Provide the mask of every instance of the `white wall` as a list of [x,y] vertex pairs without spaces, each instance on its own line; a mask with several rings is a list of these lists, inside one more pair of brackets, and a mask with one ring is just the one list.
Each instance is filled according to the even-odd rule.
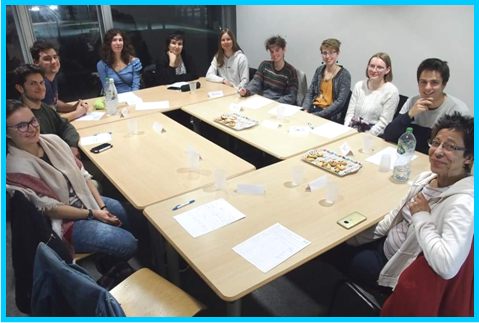
[[445,91],[464,101],[473,113],[474,101],[474,6],[298,6],[265,6],[241,5],[237,8],[237,35],[238,41],[248,58],[251,67],[257,68],[261,61],[269,58],[269,54],[265,51],[264,42],[270,36],[279,34],[287,40],[286,60],[295,67],[306,72],[309,84],[315,70],[322,62],[318,47],[325,38],[337,38],[342,42],[339,63],[350,71],[352,78],[352,88],[357,81],[365,78],[365,70],[369,58],[376,52],[386,52],[391,56],[394,75],[393,83],[398,87],[400,94],[411,96],[417,95],[416,70],[421,61],[427,58],[435,57],[448,61],[451,73],[450,79]]

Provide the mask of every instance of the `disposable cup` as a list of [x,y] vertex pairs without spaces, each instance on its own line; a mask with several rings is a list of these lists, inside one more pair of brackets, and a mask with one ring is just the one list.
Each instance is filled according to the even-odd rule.
[[137,134],[137,120],[135,119],[129,119],[128,122],[128,128],[131,134]]
[[191,82],[189,83],[190,91],[191,94],[196,93],[196,84],[197,86],[196,82]]
[[284,118],[285,111],[285,107],[283,105],[279,105],[278,107],[277,105],[277,117],[279,120],[283,120]]
[[296,186],[301,185],[303,181],[303,177],[304,169],[302,166],[294,166],[291,168],[292,180],[292,184]]
[[336,201],[338,196],[339,190],[339,186],[338,182],[332,182],[328,181],[327,187],[326,198],[326,202],[330,204],[334,204]]
[[391,154],[387,153],[386,153],[381,156],[380,164],[378,170],[381,172],[389,172],[391,169]]
[[226,186],[226,171],[222,169],[215,169],[214,171],[214,175],[215,185],[217,190],[224,190]]
[[374,137],[368,135],[364,135],[366,136],[363,136],[363,145],[362,149],[363,153],[369,154],[370,153],[373,151]]
[[199,157],[200,157],[199,153],[194,151],[188,151],[188,160],[190,168],[190,171],[195,172],[197,172],[199,169],[199,165],[200,161]]

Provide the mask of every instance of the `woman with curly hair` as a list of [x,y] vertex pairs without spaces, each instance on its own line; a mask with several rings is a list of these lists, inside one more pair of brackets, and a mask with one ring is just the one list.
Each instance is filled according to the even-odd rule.
[[97,69],[101,81],[104,87],[106,78],[113,78],[118,93],[121,93],[138,90],[140,89],[140,72],[142,68],[142,65],[138,57],[134,57],[135,53],[133,48],[124,32],[119,29],[110,29],[105,35],[100,54],[102,59],[97,63]]

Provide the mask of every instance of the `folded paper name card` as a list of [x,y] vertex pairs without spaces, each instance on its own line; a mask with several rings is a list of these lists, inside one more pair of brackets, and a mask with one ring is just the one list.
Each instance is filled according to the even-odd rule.
[[237,187],[237,193],[240,194],[260,195],[264,195],[265,191],[265,189],[264,185],[258,185],[242,184],[238,184]]
[[308,183],[308,187],[312,190],[310,191],[315,191],[327,185],[328,181],[326,176],[322,176]]
[[214,98],[223,97],[224,95],[222,91],[215,91],[211,92],[208,92],[209,99],[210,98]]

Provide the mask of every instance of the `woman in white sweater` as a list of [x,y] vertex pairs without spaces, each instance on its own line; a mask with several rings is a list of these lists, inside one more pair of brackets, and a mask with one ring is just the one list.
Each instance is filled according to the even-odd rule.
[[359,118],[370,126],[369,133],[375,136],[381,135],[386,127],[392,120],[399,101],[399,93],[397,88],[391,82],[393,78],[392,72],[391,59],[386,53],[377,53],[370,58],[366,71],[367,80],[358,81],[355,86],[351,98],[345,120],[344,125],[352,127],[358,126]]
[[244,55],[233,34],[229,29],[223,29],[220,34],[219,40],[218,51],[214,57],[208,70],[206,76],[207,81],[221,83],[234,87],[245,87],[249,80],[249,68],[248,61],[245,55]]

